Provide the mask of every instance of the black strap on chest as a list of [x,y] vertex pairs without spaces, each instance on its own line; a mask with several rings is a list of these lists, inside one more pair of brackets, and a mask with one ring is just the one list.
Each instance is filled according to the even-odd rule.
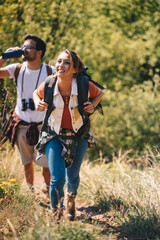
[[[80,107],[79,105],[79,110],[81,114],[82,116],[82,114],[86,115],[86,111],[85,113],[84,111],[83,108],[84,107],[83,103],[87,101],[88,101],[89,82],[91,82],[99,88],[103,90],[105,89],[104,87],[97,82],[93,81],[90,75],[89,76],[86,72],[88,68],[86,66],[85,69],[83,72],[79,73],[77,77],[78,89],[78,95],[79,93],[78,98],[79,96],[78,100]],[[96,109],[99,109],[101,114],[103,115],[103,111],[101,103],[99,102],[97,106],[96,105]],[[90,101],[93,99],[89,98],[89,102]],[[87,114],[89,116],[93,114]]]
[[83,75],[79,74],[77,77],[78,98],[78,107],[79,111],[82,116],[85,115],[86,117],[86,113],[83,109],[84,107],[84,103],[88,101],[89,84],[89,80],[88,77]]
[[[78,106],[80,114],[83,115],[84,113],[84,109],[83,111],[84,106],[84,102],[88,101],[89,82],[88,78],[84,76],[83,77],[79,76],[77,77],[78,99]],[[53,104],[53,100],[54,88],[57,80],[56,76],[52,75],[50,76],[48,76],[45,82],[44,91],[44,101],[50,106],[54,105]]]
[[55,86],[57,79],[54,75],[50,75],[50,77],[49,75],[45,81],[44,90],[43,92],[44,102],[46,102],[48,105],[47,111],[45,116],[43,125],[41,130],[44,131],[46,131],[47,127],[47,122],[49,117],[51,113],[55,108],[54,104],[53,103],[53,95]]
[[44,90],[44,102],[45,102],[50,106],[48,107],[52,107],[53,103],[53,95],[55,86],[57,79],[55,75],[50,75],[50,77],[49,75],[45,81]]
[[[83,110],[84,106],[84,103],[88,101],[89,83],[89,81],[93,82],[95,85],[101,89],[105,89],[105,88],[96,82],[92,80],[90,76],[85,73],[79,73],[77,77],[78,98],[78,107],[79,111],[83,118],[83,119],[90,115]],[[49,75],[45,82],[44,93],[44,101],[50,106],[52,106],[53,102],[53,96],[55,84],[57,80],[56,76],[55,75],[51,75],[50,77]],[[101,112],[103,115],[102,107],[100,103],[97,105],[101,108]]]

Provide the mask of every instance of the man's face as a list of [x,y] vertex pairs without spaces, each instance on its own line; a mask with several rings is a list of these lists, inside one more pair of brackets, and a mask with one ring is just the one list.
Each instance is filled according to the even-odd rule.
[[35,41],[31,39],[27,39],[22,46],[22,48],[25,52],[23,56],[22,54],[22,59],[25,61],[32,61],[36,60],[37,56],[36,42]]

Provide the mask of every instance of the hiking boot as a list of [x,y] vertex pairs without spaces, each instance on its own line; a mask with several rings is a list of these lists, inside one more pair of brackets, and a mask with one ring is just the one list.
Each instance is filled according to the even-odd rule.
[[71,221],[75,220],[76,216],[76,208],[75,201],[76,195],[72,195],[68,194],[67,197],[67,218]]
[[53,217],[54,220],[58,222],[62,219],[63,215],[63,212],[64,208],[62,207],[60,208],[58,208],[52,209]]
[[44,194],[46,194],[46,197],[49,198],[49,186],[45,186],[41,189]]
[[35,191],[35,190],[34,186],[28,186],[28,190],[29,190],[34,193]]

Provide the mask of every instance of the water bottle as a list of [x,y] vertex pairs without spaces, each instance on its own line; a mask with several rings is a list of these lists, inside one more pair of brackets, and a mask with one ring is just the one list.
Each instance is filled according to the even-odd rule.
[[2,58],[5,59],[18,58],[20,57],[24,54],[24,50],[18,50],[14,51],[10,51],[4,52],[2,54]]

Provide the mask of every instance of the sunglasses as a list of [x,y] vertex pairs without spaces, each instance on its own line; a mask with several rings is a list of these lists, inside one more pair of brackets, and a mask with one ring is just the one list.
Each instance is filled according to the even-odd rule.
[[31,49],[35,49],[37,48],[33,47],[30,45],[24,46],[26,45],[22,45],[21,48],[22,49],[30,50]]

